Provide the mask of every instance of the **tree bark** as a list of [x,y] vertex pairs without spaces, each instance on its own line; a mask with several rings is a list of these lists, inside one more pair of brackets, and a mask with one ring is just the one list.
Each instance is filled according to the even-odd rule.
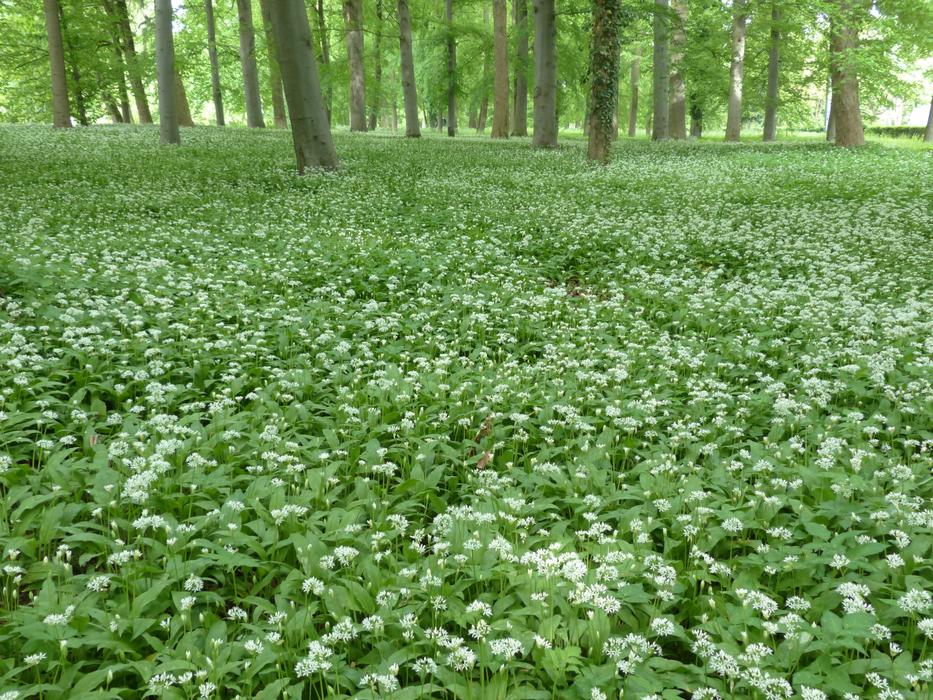
[[288,124],[280,69],[277,57],[277,52],[271,18],[271,4],[275,0],[260,0],[260,6],[269,64],[270,86],[273,114],[273,121],[276,128],[287,128]]
[[730,69],[730,83],[725,141],[740,141],[742,114],[743,84],[747,18],[746,11],[747,0],[733,0],[733,11],[732,46]]
[[290,120],[298,172],[302,175],[308,167],[321,168],[335,168],[338,164],[320,86],[307,13],[303,0],[275,0],[270,4],[272,24]]
[[60,21],[60,9],[58,0],[44,0],[44,13],[51,73],[51,86],[53,121],[54,128],[67,128],[72,126],[71,121],[63,42]]
[[265,128],[262,110],[261,97],[255,51],[255,35],[253,26],[251,0],[237,0],[237,6],[239,30],[239,49],[244,89],[244,97],[247,119],[247,127],[252,128]]
[[930,109],[928,115],[928,119],[925,130],[924,137],[924,142],[933,142],[933,98],[931,98],[931,104]]
[[362,28],[362,0],[344,0],[343,5],[345,23],[350,82],[350,131],[366,131],[366,112],[364,62],[364,42]]
[[635,137],[637,129],[637,124],[639,93],[640,68],[641,60],[641,47],[636,45],[634,58],[631,65],[630,80],[630,101],[628,119],[628,137]]
[[700,138],[702,135],[703,109],[697,104],[695,100],[691,100],[690,109],[690,136],[693,138]]
[[142,73],[135,47],[132,29],[130,25],[126,0],[116,0],[116,6],[119,17],[125,55],[125,60],[130,76],[130,82],[140,124],[151,124],[153,121],[142,79]]
[[[321,52],[320,56],[321,64],[327,71],[330,69],[330,52],[329,36],[325,19],[323,0],[317,0],[316,11]],[[328,72],[326,77],[323,93],[325,109],[327,114],[328,124],[331,124],[332,113],[333,89]]]
[[217,51],[215,25],[212,0],[204,0],[207,32],[208,50],[211,72],[212,95],[215,112],[215,118],[217,126],[224,126],[225,122]]
[[64,43],[68,56],[67,62],[70,63],[72,80],[74,87],[74,102],[78,117],[79,123],[83,126],[88,126],[89,123],[87,115],[86,103],[82,86],[82,78],[72,39],[61,4],[59,4],[59,20]]
[[686,96],[683,69],[684,52],[686,43],[685,27],[688,14],[687,0],[672,0],[672,8],[675,14],[673,30],[671,36],[671,71],[669,83],[669,138],[679,140],[685,140],[687,136],[686,125]]
[[858,13],[858,0],[839,0],[838,5],[839,10],[838,17],[831,18],[830,40],[831,48],[830,56],[832,73],[832,109],[831,114],[835,129],[835,145],[842,147],[864,146],[864,132],[861,120],[858,75],[852,56],[858,45],[859,18]]
[[592,31],[590,64],[589,135],[587,154],[588,159],[604,164],[609,162],[611,147],[614,136],[613,118],[616,111],[619,61],[619,42],[621,3],[617,0],[593,0],[592,9]]
[[110,114],[113,124],[117,124],[124,123],[123,117],[117,104],[112,95],[108,92],[102,92],[102,98],[107,109]]
[[[483,51],[483,60],[481,84],[482,92],[477,120],[476,129],[478,133],[484,132],[486,127],[488,108],[489,76],[490,66],[490,56],[487,44]],[[483,0],[483,13],[484,37],[488,37],[489,13],[489,2]]]
[[515,81],[513,103],[512,136],[527,136],[527,112],[528,92],[527,75],[528,53],[528,33],[527,0],[513,0],[514,20],[516,39],[516,50]]
[[383,21],[383,17],[382,0],[376,0],[376,24],[374,42],[374,58],[375,62],[374,71],[374,84],[370,99],[371,103],[369,121],[369,130],[375,130],[382,110],[382,104],[383,100],[382,91],[382,57],[381,52]]
[[453,29],[453,0],[445,0],[446,32],[447,62],[447,136],[452,137],[456,136],[457,126],[457,104],[456,100],[457,84],[456,45]]
[[533,7],[535,33],[534,48],[535,74],[533,129],[533,146],[539,148],[556,147],[558,134],[556,98],[557,94],[556,47],[557,31],[555,5],[555,0],[534,0]]
[[119,107],[121,123],[132,123],[132,113],[130,108],[128,92],[126,84],[126,72],[127,72],[121,38],[121,33],[118,15],[113,4],[110,0],[102,0],[103,8],[110,21],[110,35],[114,54],[119,71],[118,78],[116,82],[120,102]]
[[655,10],[653,22],[654,43],[653,48],[653,115],[652,140],[666,140],[669,136],[668,114],[669,110],[668,99],[670,73],[669,64],[669,0],[655,0]]
[[780,7],[776,0],[772,0],[767,90],[763,134],[763,141],[776,141],[777,117],[777,112],[779,104],[779,68],[781,33],[780,28],[781,16]]
[[190,127],[196,126],[192,118],[186,92],[182,78],[178,71],[177,62],[174,67],[174,76],[176,95],[176,101],[179,126]]
[[492,138],[508,138],[509,102],[509,78],[507,32],[507,9],[506,0],[493,0],[494,63],[494,106],[493,123],[491,133]]
[[400,34],[400,59],[401,77],[405,114],[406,136],[416,138],[421,136],[416,84],[415,82],[410,15],[407,0],[398,0],[397,6]]
[[172,27],[172,7],[171,0],[155,0],[155,34],[160,134],[161,144],[180,144],[180,137],[176,95],[174,49]]

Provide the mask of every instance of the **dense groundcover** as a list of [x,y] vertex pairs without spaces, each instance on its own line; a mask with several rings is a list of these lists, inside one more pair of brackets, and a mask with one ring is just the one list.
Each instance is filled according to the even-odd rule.
[[160,149],[152,129],[94,128],[64,133],[25,127],[0,129],[0,576],[0,697],[89,698],[629,698],[927,698],[932,676],[933,261],[930,154],[872,146],[852,153],[821,145],[760,146],[620,144],[608,169],[587,166],[580,147],[533,153],[524,142],[338,136],[344,168],[335,174],[295,177],[287,133],[187,129],[182,149]]

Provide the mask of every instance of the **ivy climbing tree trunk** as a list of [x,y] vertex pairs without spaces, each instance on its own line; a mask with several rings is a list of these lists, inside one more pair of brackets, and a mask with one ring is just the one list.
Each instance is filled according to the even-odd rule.
[[492,138],[508,138],[509,102],[509,81],[507,27],[507,9],[506,0],[493,0],[494,65],[494,106],[493,123],[491,133]]
[[125,60],[130,77],[130,83],[136,105],[138,117],[140,124],[149,124],[153,122],[147,96],[142,81],[142,72],[136,50],[132,29],[130,25],[129,16],[126,0],[116,0],[116,8],[119,18],[125,56]]
[[445,0],[446,32],[447,66],[447,133],[449,137],[455,137],[457,130],[457,103],[456,99],[457,87],[456,45],[453,27],[453,0]]
[[397,11],[399,23],[400,66],[406,128],[406,136],[416,138],[421,136],[417,94],[414,71],[411,24],[407,0],[397,0]]
[[273,123],[276,128],[287,128],[287,117],[280,69],[277,57],[277,52],[271,18],[271,4],[276,0],[260,0],[260,6],[269,64],[270,87],[273,113]]
[[527,136],[527,108],[528,92],[527,75],[528,53],[528,31],[527,0],[513,0],[513,8],[516,48],[515,76],[514,87],[512,129],[512,136]]
[[366,132],[366,112],[364,62],[364,43],[362,27],[362,0],[344,0],[343,4],[349,69],[350,97],[350,131]]
[[732,44],[730,70],[730,79],[725,140],[737,142],[740,138],[741,130],[745,50],[747,18],[747,0],[734,0],[733,6]]
[[172,29],[173,18],[171,0],[155,0],[155,35],[160,135],[161,144],[180,144],[180,138],[175,75],[174,47]]
[[847,147],[860,146],[864,144],[864,133],[861,118],[858,76],[853,54],[858,46],[858,34],[861,21],[859,0],[838,0],[838,15],[831,18],[830,43],[831,47],[832,91],[831,117],[834,124],[836,146]]
[[619,0],[593,0],[592,9],[592,30],[590,64],[589,135],[587,157],[591,160],[605,164],[609,161],[614,132],[613,119],[616,110],[619,63],[619,34],[621,22],[621,6]]
[[225,126],[224,112],[216,40],[216,34],[212,0],[204,0],[208,46],[208,51],[211,73],[212,97],[215,110],[215,119],[217,126]]
[[779,102],[779,70],[781,33],[780,28],[781,16],[780,7],[776,0],[772,0],[771,9],[771,19],[769,49],[768,77],[763,134],[763,140],[768,142],[776,140],[777,118],[777,113]]
[[71,121],[63,43],[60,20],[60,9],[58,0],[44,0],[44,11],[51,75],[51,86],[53,121],[54,128],[67,128],[72,126]]
[[255,34],[253,25],[251,0],[237,0],[238,21],[239,29],[239,48],[244,90],[244,99],[247,116],[247,126],[251,128],[264,128],[265,124],[263,119],[258,71],[255,53]]
[[686,43],[686,37],[685,28],[688,16],[688,9],[687,0],[672,0],[672,8],[674,12],[673,20],[674,24],[671,36],[671,71],[669,85],[669,138],[679,140],[685,140],[687,136],[686,125],[686,95],[683,68],[684,54]]
[[652,140],[666,140],[669,136],[669,126],[668,122],[669,112],[668,96],[669,88],[669,27],[670,23],[669,8],[669,0],[655,0],[653,24],[654,41],[653,50],[653,115]]
[[533,146],[539,148],[556,147],[558,134],[556,101],[557,93],[557,73],[556,68],[557,60],[556,45],[557,31],[555,5],[554,0],[534,0],[533,8],[535,33],[534,48],[535,74],[533,128]]
[[629,137],[633,137],[636,135],[639,97],[640,63],[641,65],[641,45],[635,47],[635,55],[632,62],[630,72],[630,99],[628,119],[628,128],[627,132]]
[[288,109],[298,173],[303,174],[307,168],[335,168],[338,164],[320,86],[307,13],[303,0],[275,0],[271,4],[271,18]]

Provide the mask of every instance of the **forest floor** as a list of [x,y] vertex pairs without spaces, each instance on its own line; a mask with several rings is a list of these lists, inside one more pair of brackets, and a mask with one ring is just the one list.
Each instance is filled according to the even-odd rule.
[[851,153],[816,142],[764,145],[619,143],[609,168],[588,165],[581,144],[538,153],[523,142],[337,134],[341,171],[296,177],[288,133],[184,129],[182,148],[159,148],[154,129],[8,127],[0,130],[0,697],[70,698],[205,697],[580,698],[839,698],[925,697],[933,677],[933,508],[933,259],[930,152],[873,145]]

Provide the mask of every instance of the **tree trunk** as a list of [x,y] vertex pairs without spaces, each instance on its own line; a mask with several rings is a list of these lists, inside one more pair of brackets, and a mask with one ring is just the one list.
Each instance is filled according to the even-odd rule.
[[641,46],[636,46],[635,50],[636,52],[631,66],[630,79],[630,100],[628,120],[628,137],[635,137],[637,128],[640,71],[641,55]]
[[140,124],[151,124],[153,120],[142,80],[142,74],[137,55],[127,7],[126,0],[116,0],[116,7],[119,15],[120,27],[123,38],[123,49],[125,53],[125,60],[130,76],[130,82]]
[[780,8],[776,0],[772,0],[768,73],[767,94],[766,98],[763,137],[763,141],[776,141],[777,112],[779,103],[779,68],[781,35],[780,28],[781,17]]
[[687,0],[672,0],[672,8],[675,14],[673,31],[671,37],[671,72],[669,84],[669,137],[678,140],[685,140],[687,136],[686,125],[686,96],[683,69],[684,52],[686,43],[685,25],[687,21],[688,11]]
[[345,23],[350,82],[350,131],[366,132],[366,111],[364,65],[364,43],[362,27],[362,0],[343,0],[343,6]]
[[669,0],[655,0],[655,9],[653,23],[654,42],[653,49],[653,117],[652,140],[666,140],[669,136],[668,112],[669,72]]
[[190,127],[195,127],[191,114],[190,108],[182,78],[178,71],[176,62],[174,69],[174,76],[176,95],[176,102],[179,126]]
[[119,71],[119,76],[116,82],[119,97],[120,123],[132,123],[132,116],[126,83],[126,65],[124,59],[124,53],[122,45],[119,18],[113,4],[110,0],[102,0],[103,8],[110,22],[110,34],[114,55]]
[[[316,12],[320,42],[321,52],[320,56],[321,64],[328,72],[330,68],[330,51],[329,36],[325,19],[323,0],[317,0]],[[325,76],[327,78],[323,92],[325,109],[327,114],[328,124],[331,125],[332,115],[333,87],[332,89],[329,73]]]
[[383,20],[382,0],[376,0],[376,25],[374,41],[374,58],[375,62],[374,71],[374,88],[371,92],[371,103],[369,121],[369,130],[375,130],[380,117],[383,98],[382,93],[382,71],[381,52]]
[[494,106],[493,123],[491,133],[491,138],[508,138],[509,103],[509,81],[507,27],[507,7],[506,0],[493,0],[494,65]]
[[239,49],[244,89],[244,99],[247,117],[247,127],[252,128],[265,128],[262,110],[261,97],[255,51],[255,35],[253,26],[251,0],[237,0],[237,6],[239,30]]
[[527,136],[527,109],[528,93],[527,74],[528,52],[528,33],[527,0],[513,0],[514,20],[516,39],[515,87],[513,101],[512,136]]
[[289,115],[297,164],[298,173],[303,174],[308,167],[321,168],[335,168],[338,163],[321,91],[312,42],[312,38],[304,0],[274,0],[270,5],[272,23]]
[[457,129],[457,105],[456,101],[457,83],[456,44],[453,29],[453,0],[445,0],[447,61],[447,133],[449,137],[455,137]]
[[280,69],[278,62],[271,16],[271,4],[275,0],[260,0],[260,6],[269,64],[270,87],[272,102],[274,126],[278,128],[287,128],[288,124]]
[[224,126],[225,122],[217,51],[216,42],[215,24],[212,0],[204,0],[207,32],[208,50],[211,72],[212,95],[215,111],[215,118],[217,126]]
[[118,124],[123,123],[123,117],[117,104],[112,95],[108,92],[103,92],[102,97],[105,105],[111,117],[113,124]]
[[831,19],[831,39],[832,97],[832,117],[835,128],[835,146],[850,147],[864,145],[864,133],[861,120],[858,75],[852,56],[858,45],[859,20],[857,6],[859,0],[839,0],[839,16]]
[[[476,128],[478,133],[484,132],[486,127],[488,108],[489,75],[490,67],[490,57],[488,46],[484,46],[483,55],[482,78],[481,77],[482,96],[480,102],[479,111]],[[482,0],[483,12],[484,37],[488,37],[489,13],[489,4],[486,0]]]
[[746,11],[747,0],[733,0],[733,11],[732,46],[730,70],[730,82],[725,140],[736,142],[740,140],[741,129],[745,47],[747,18]]
[[406,136],[416,138],[421,136],[414,68],[412,45],[411,24],[407,0],[398,0],[397,6],[400,34],[400,55],[401,77],[405,114]]
[[179,124],[176,97],[174,50],[172,28],[173,21],[171,0],[155,0],[155,34],[159,113],[160,119],[160,140],[162,144],[180,144]]
[[700,138],[702,135],[703,110],[695,101],[691,101],[690,110],[690,116],[691,120],[690,127],[690,136],[693,138]]
[[52,73],[52,123],[56,129],[66,129],[71,126],[71,107],[68,102],[68,79],[65,75],[65,48],[62,42],[62,26],[59,17],[61,10],[58,4],[58,0],[45,0],[44,4],[45,16],[45,33],[48,38],[49,46],[49,63]]
[[122,55],[118,49],[117,56],[121,65],[121,70],[118,82],[118,86],[120,101],[119,107],[120,107],[122,123],[132,123],[132,114],[130,106],[125,78]]
[[836,138],[836,121],[833,109],[833,102],[831,98],[829,105],[829,109],[826,130],[826,141],[833,142]]
[[925,130],[924,137],[924,142],[933,142],[933,98],[931,98],[931,103],[930,110],[928,114],[928,119]]
[[535,33],[534,48],[535,74],[533,129],[533,146],[540,148],[556,147],[558,134],[556,97],[557,93],[556,49],[557,31],[555,5],[555,0],[534,0],[533,7]]
[[590,91],[588,120],[589,124],[589,136],[587,154],[588,159],[604,164],[609,162],[611,147],[614,136],[613,120],[617,105],[618,70],[619,66],[619,35],[621,23],[621,5],[619,0],[593,0],[592,9],[592,31],[590,65]]

